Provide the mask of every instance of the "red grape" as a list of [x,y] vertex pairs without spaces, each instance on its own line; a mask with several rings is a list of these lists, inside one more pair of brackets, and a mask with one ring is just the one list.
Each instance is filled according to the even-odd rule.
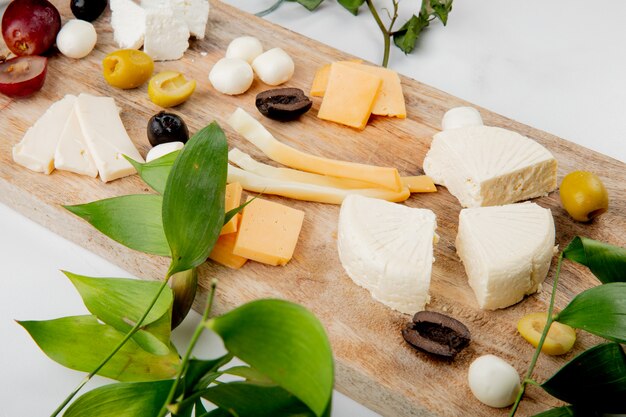
[[25,57],[17,57],[6,61],[0,64],[0,93],[12,97],[24,97],[32,94],[40,90],[44,83],[47,71],[47,58],[38,56],[27,56]]
[[15,55],[21,56],[42,54],[52,46],[61,27],[61,19],[58,10],[48,0],[13,0],[6,9],[2,19],[2,35],[7,46]]

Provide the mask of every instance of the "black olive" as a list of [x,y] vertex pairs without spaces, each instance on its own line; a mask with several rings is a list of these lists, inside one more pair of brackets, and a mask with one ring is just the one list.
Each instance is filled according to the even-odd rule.
[[102,13],[105,9],[107,5],[107,0],[71,0],[70,3],[71,10],[74,15],[77,19],[83,20],[91,22],[97,19]]
[[286,121],[293,120],[305,113],[311,108],[312,102],[304,93],[301,89],[293,88],[279,88],[262,92],[257,95],[255,104],[259,111],[265,116],[269,118],[281,121]]
[[162,111],[151,117],[148,123],[147,130],[147,134],[149,141],[152,146],[156,146],[163,143],[172,142],[181,142],[186,143],[189,138],[189,131],[184,121],[178,115]]
[[467,327],[456,319],[450,317],[440,313],[427,311],[422,311],[415,314],[412,321],[402,331],[403,338],[414,347],[433,354],[446,358],[452,359],[464,348],[470,343],[470,333]]

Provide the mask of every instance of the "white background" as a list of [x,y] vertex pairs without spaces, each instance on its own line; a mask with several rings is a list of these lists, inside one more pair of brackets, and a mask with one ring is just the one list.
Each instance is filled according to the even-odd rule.
[[[424,33],[414,54],[406,56],[394,48],[390,65],[401,73],[509,117],[626,161],[626,27],[623,22],[626,11],[626,3],[620,0],[610,0],[598,3],[581,0],[554,0],[549,2],[536,0],[457,0],[446,29],[435,23]],[[82,377],[80,373],[68,370],[49,360],[13,320],[47,319],[86,312],[70,283],[57,271],[63,269],[92,276],[129,276],[124,271],[77,246],[51,233],[0,204],[0,371],[0,417],[48,415]],[[354,18],[331,0],[327,0],[316,13],[310,13],[297,4],[288,2],[267,19],[372,62],[379,63],[382,57],[382,37],[366,9]],[[333,417],[377,415],[342,396],[336,395]],[[199,318],[194,313],[175,333],[175,342],[181,350]],[[227,1],[248,11],[259,11],[270,5],[274,0]],[[220,351],[219,341],[207,337],[198,349],[216,356]],[[401,4],[402,16],[410,15],[418,1],[404,0]],[[91,387],[107,382],[98,378]],[[387,0],[380,0],[377,5],[388,4]]]

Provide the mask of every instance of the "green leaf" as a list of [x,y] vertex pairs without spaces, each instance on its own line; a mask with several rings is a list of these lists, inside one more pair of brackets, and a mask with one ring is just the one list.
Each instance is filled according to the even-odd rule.
[[210,388],[203,393],[202,397],[210,401],[222,409],[228,410],[234,415],[241,417],[267,417],[290,416],[314,416],[300,400],[279,386],[273,386],[259,385],[247,382],[231,382],[229,383],[220,384]]
[[90,391],[80,397],[68,407],[63,417],[84,417],[88,416],[109,417],[152,417],[157,415],[162,407],[174,380],[160,380],[162,381],[120,383],[112,384],[100,387]]
[[598,241],[582,237],[576,236],[563,251],[564,257],[588,267],[591,271],[602,283],[617,282],[626,282],[626,248],[622,248]]
[[561,407],[555,408],[541,413],[532,417],[601,417],[600,413],[595,412],[588,410],[586,410],[571,406],[565,406]]
[[395,45],[399,48],[406,54],[411,53],[414,49],[418,38],[419,38],[421,31],[429,25],[428,18],[421,13],[418,16],[414,15],[397,31],[395,33],[393,37]]
[[543,389],[553,396],[566,402],[585,409],[592,409],[596,411],[608,413],[626,413],[626,356],[620,345],[615,343],[606,343],[591,348],[582,353],[566,364],[553,376],[541,385]]
[[177,327],[184,320],[191,308],[197,292],[197,271],[195,267],[191,269],[173,274],[169,282],[171,288],[174,294],[174,299],[172,311],[172,329]]
[[222,316],[209,320],[207,326],[221,336],[228,351],[258,370],[287,391],[293,394],[304,403],[319,417],[323,414],[332,396],[333,380],[333,364],[331,348],[322,325],[313,314],[303,307],[293,303],[281,300],[258,300],[246,304]]
[[[63,366],[80,371],[89,372],[96,368],[100,363],[119,343],[124,338],[124,334],[108,325],[99,323],[95,315],[66,317],[47,321],[20,321],[19,324],[24,327],[46,355]],[[121,381],[146,381],[175,377],[180,360],[175,349],[171,346],[169,355],[154,355],[144,350],[131,339],[120,350],[97,374]]]
[[323,1],[324,0],[288,0],[291,1],[295,1],[310,11],[314,11],[315,10],[320,6]]
[[[142,281],[134,279],[116,278],[96,278],[83,276],[63,271],[73,284],[80,294],[87,309],[105,323],[124,333],[129,332],[147,309],[158,292],[162,284],[154,281]],[[172,304],[172,291],[168,288],[164,288],[157,301],[144,321],[142,328],[132,337],[144,350],[157,355],[167,355],[170,351],[169,347],[171,330],[170,311]],[[147,326],[158,321],[163,318],[163,326],[157,326],[159,333],[151,333]]]
[[357,15],[360,7],[361,6],[365,3],[365,0],[338,0],[339,5],[340,4],[351,13],[354,15]]
[[144,163],[137,162],[131,158],[124,156],[133,166],[141,177],[143,181],[160,194],[164,193],[166,182],[172,166],[180,151],[174,151],[150,162]]
[[254,383],[258,385],[275,385],[274,381],[273,381],[265,375],[254,368],[247,366],[236,366],[225,370],[222,372],[225,374],[242,377],[247,381]]
[[168,275],[194,268],[206,260],[218,237],[224,222],[225,193],[227,170],[227,143],[224,133],[217,123],[213,122],[193,136],[181,151],[173,166],[167,182],[163,198],[163,225],[172,255],[172,261]]
[[441,20],[444,26],[447,24],[448,16],[452,9],[453,0],[430,0],[430,5],[432,9],[432,14]]
[[611,283],[591,288],[579,294],[556,316],[556,320],[571,327],[578,328],[613,341],[626,343],[626,283]]
[[207,374],[217,372],[220,367],[231,361],[233,356],[228,353],[216,359],[208,360],[202,360],[192,359],[189,361],[187,370],[184,377],[185,393],[188,394],[195,390],[206,388],[206,385],[199,384],[203,377]]
[[157,195],[144,194],[140,195],[130,195],[100,200],[85,204],[70,206],[64,206],[67,210],[89,222],[98,230],[110,238],[134,250],[162,256],[170,256],[170,250],[164,232],[162,220],[162,197]]

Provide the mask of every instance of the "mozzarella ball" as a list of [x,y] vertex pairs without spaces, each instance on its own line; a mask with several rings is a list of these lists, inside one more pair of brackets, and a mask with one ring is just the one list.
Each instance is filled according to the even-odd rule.
[[448,130],[471,126],[483,126],[483,121],[479,112],[474,107],[458,107],[448,110],[444,115],[442,121],[442,130]]
[[229,45],[226,52],[226,58],[237,58],[242,59],[250,64],[252,63],[254,59],[263,53],[263,47],[261,43],[257,38],[250,36],[242,36],[244,37],[239,37],[233,40]]
[[512,366],[502,359],[493,355],[484,355],[473,361],[469,368],[468,376],[469,386],[474,396],[483,403],[491,407],[499,408],[506,407],[513,404],[520,389],[521,389],[519,376],[516,370]]
[[254,77],[253,71],[250,65],[244,60],[237,58],[223,58],[214,65],[209,75],[209,80],[215,89],[222,93],[230,95],[235,95],[244,93],[249,89],[252,84]]
[[78,59],[85,57],[92,51],[96,44],[97,40],[97,34],[93,25],[87,21],[76,19],[71,19],[61,29],[57,35],[56,42],[58,48],[62,54],[68,57]]
[[180,142],[167,142],[158,145],[154,147],[150,150],[146,156],[146,162],[150,162],[163,156],[181,149],[184,147],[184,143]]
[[252,67],[259,78],[265,83],[269,85],[274,86],[287,82],[293,75],[295,66],[293,61],[289,55],[283,50],[280,48],[273,48],[258,56],[252,63]]

